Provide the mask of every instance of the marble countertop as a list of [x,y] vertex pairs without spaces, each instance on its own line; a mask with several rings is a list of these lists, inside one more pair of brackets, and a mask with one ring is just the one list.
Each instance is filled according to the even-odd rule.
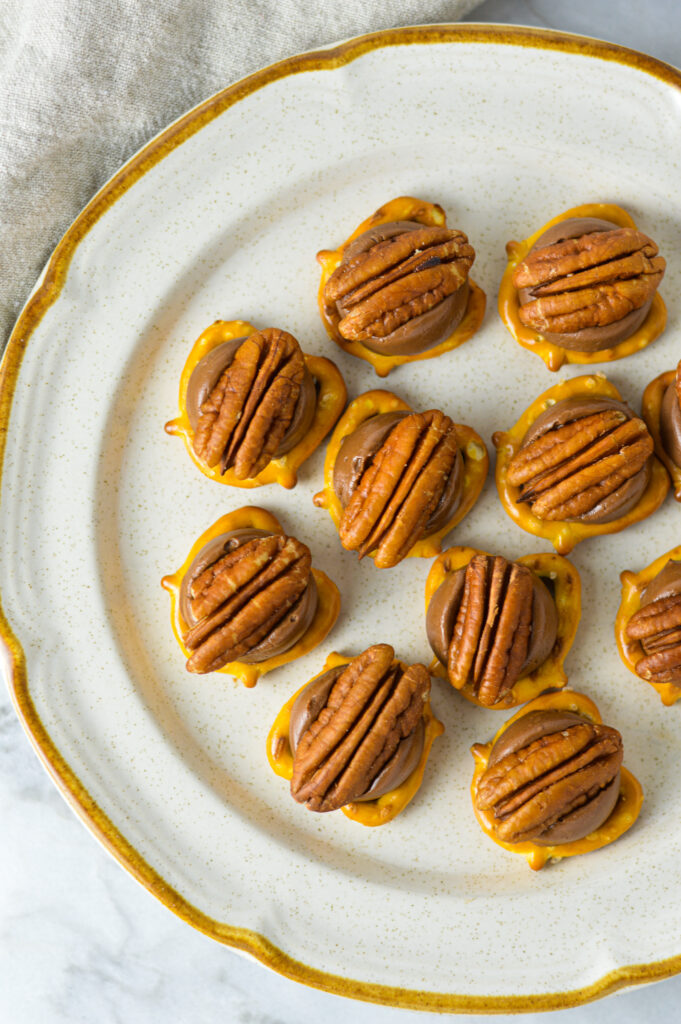
[[[298,1024],[315,1021],[393,1024],[440,1019],[435,1016],[351,1002],[295,984],[195,932],[160,905],[111,859],[71,812],[43,770],[23,734],[4,687],[0,693],[0,817],[3,827],[0,863],[0,1021],[15,1024],[67,1024],[96,1021],[100,1024],[155,1024],[162,1021],[202,1024],[219,1020],[247,1024]],[[646,6],[626,0],[487,0],[468,20],[545,26],[600,37],[637,48],[681,67],[681,5],[675,0],[653,0]],[[681,976],[583,1007],[554,1013],[555,1024],[608,1024],[678,1019],[681,984]],[[526,1022],[539,1020],[539,1014],[495,1018]]]

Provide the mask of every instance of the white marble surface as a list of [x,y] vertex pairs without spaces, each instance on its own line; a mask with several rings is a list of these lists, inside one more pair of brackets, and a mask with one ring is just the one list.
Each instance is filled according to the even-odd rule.
[[[4,689],[0,693],[0,818],[3,838],[0,849],[0,1024],[66,1024],[96,1021],[100,1024],[153,1024],[160,1021],[200,1024],[219,1020],[247,1024],[301,1024],[322,1019],[331,1024],[348,1020],[384,1024],[422,1020],[436,1017],[350,1002],[294,984],[194,932],[161,906],[114,863],[68,809],[39,764],[23,734]],[[499,21],[548,26],[598,36],[641,49],[681,66],[681,6],[677,0],[650,0],[643,17],[643,5],[624,0],[487,0],[470,20]],[[553,1014],[556,1022],[607,1024],[679,1019],[680,977],[587,1006]],[[499,1020],[534,1021],[540,1015],[527,1015]]]

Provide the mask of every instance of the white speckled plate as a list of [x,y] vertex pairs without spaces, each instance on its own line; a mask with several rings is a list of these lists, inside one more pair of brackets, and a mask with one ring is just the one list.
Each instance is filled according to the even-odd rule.
[[[646,382],[679,360],[681,75],[647,57],[575,37],[498,27],[451,26],[379,34],[277,65],[220,93],[148,145],[93,201],[62,241],[14,333],[2,367],[3,466],[0,517],[0,568],[9,682],[23,722],[52,773],[86,822],[137,877],[186,920],[297,979],[362,998],[426,1008],[493,1010],[565,1006],[681,969],[678,920],[681,799],[679,714],[622,667],[612,636],[622,567],[639,568],[678,542],[679,506],[670,498],[654,517],[622,534],[585,543],[573,553],[584,583],[584,617],[567,663],[571,684],[596,698],[605,719],[623,731],[627,764],[642,781],[647,798],[637,827],[610,848],[532,873],[523,858],[503,852],[479,831],[470,808],[471,742],[488,739],[501,721],[436,683],[433,703],[447,730],[436,743],[422,790],[404,814],[388,827],[367,830],[339,814],[316,816],[296,805],[266,763],[265,737],[278,708],[333,648],[354,654],[373,641],[389,641],[406,660],[428,658],[421,610],[428,562],[414,559],[384,573],[342,551],[329,517],[310,501],[321,482],[322,450],[303,467],[296,490],[239,491],[213,484],[196,471],[179,440],[165,436],[162,424],[176,413],[178,377],[192,341],[214,318],[240,318],[293,331],[307,351],[329,354],[344,372],[352,396],[379,384],[369,367],[330,345],[316,313],[317,249],[334,246],[386,199],[408,193],[439,202],[478,250],[474,276],[489,295],[486,322],[476,339],[438,360],[398,368],[388,385],[418,408],[441,406],[489,439],[494,429],[508,426],[538,393],[579,367],[550,376],[543,363],[510,340],[495,310],[507,239],[525,236],[551,216],[580,202],[606,200],[625,206],[669,260],[662,291],[670,309],[667,333],[644,352],[606,368],[635,406]],[[170,630],[168,600],[158,581],[181,563],[194,538],[222,513],[252,501],[265,505],[312,548],[314,561],[337,581],[344,601],[340,621],[323,647],[247,690],[222,675],[189,676]],[[476,510],[456,531],[456,540],[516,556],[543,548],[504,515],[491,479]]]

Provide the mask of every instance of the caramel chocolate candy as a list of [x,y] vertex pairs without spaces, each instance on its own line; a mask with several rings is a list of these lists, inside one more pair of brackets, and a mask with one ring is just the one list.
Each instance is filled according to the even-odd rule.
[[553,598],[543,581],[526,566],[495,556],[478,553],[466,565],[448,575],[433,594],[426,612],[426,627],[429,643],[439,661],[446,667],[449,680],[456,689],[467,687],[480,704],[491,708],[500,704],[519,679],[535,671],[550,656],[557,638],[558,614]]
[[220,535],[212,540],[199,551],[182,579],[179,597],[181,615],[188,628],[183,638],[185,646],[192,652],[186,664],[188,671],[202,673],[214,671],[231,662],[255,663],[264,661],[288,650],[304,635],[314,618],[317,606],[317,589],[311,570],[311,557],[308,547],[293,538],[256,529],[245,528]]
[[246,687],[254,687],[261,676],[308,653],[322,642],[336,621],[340,607],[339,589],[321,570],[311,567],[310,552],[304,543],[286,535],[279,521],[267,510],[256,506],[245,506],[223,515],[196,539],[180,568],[160,581],[171,598],[171,621],[174,635],[187,660],[187,670],[198,673],[220,671],[242,681]]
[[408,362],[436,357],[463,344],[475,334],[484,319],[485,294],[468,275],[476,255],[463,231],[448,228],[442,206],[404,195],[386,203],[362,223],[338,249],[321,251],[316,255],[322,269],[318,298],[321,317],[330,338],[347,352],[370,363],[379,376],[386,376],[394,367]]
[[489,744],[474,744],[472,751],[476,764],[471,793],[476,818],[487,835],[505,849],[524,855],[533,871],[541,868],[549,861],[594,851],[616,840],[636,822],[644,795],[636,778],[622,765],[622,737],[617,730],[603,724],[596,706],[586,695],[566,690],[538,696],[506,723]]
[[324,290],[324,301],[329,306],[335,305],[339,317],[338,332],[347,341],[358,341],[372,351],[386,355],[412,355],[437,346],[451,334],[464,318],[469,295],[468,272],[476,256],[464,233],[441,226],[427,226],[414,221],[394,221],[376,225],[361,234],[345,247],[340,264],[327,280]]
[[377,643],[350,660],[335,653],[329,654],[323,671],[292,696],[280,710],[267,737],[267,756],[274,773],[289,781],[292,798],[314,812],[340,811],[351,820],[370,827],[382,825],[396,817],[405,808],[420,787],[433,740],[443,732],[443,725],[434,717],[429,703],[430,675],[424,665],[407,665],[396,659],[392,646]]
[[659,421],[660,437],[664,450],[671,461],[677,468],[681,469],[681,361],[677,367],[675,378],[666,388],[663,395]]
[[681,544],[660,556],[640,571],[623,570],[620,575],[622,586],[621,600],[615,623],[615,635],[619,654],[627,668],[657,691],[663,704],[669,707],[681,698]]
[[669,474],[675,499],[681,502],[681,361],[675,370],[664,371],[648,383],[644,391],[642,402],[642,415],[654,440],[655,454]]
[[525,240],[507,242],[508,263],[499,288],[498,309],[502,320],[517,343],[540,356],[550,371],[557,371],[564,363],[593,364],[624,358],[651,344],[665,329],[667,313],[658,289],[666,266],[653,241],[639,230],[628,212],[615,204],[594,203],[578,206],[559,214]]
[[655,243],[647,236],[637,230],[594,217],[571,217],[555,224],[542,233],[513,273],[512,282],[518,292],[519,318],[523,325],[535,329],[547,341],[555,343],[565,349],[591,353],[614,348],[637,331],[648,315],[654,295],[663,277],[666,265]]
[[441,553],[430,567],[425,586],[427,636],[435,655],[430,672],[447,680],[469,702],[495,710],[504,710],[527,703],[546,691],[557,692],[568,683],[564,663],[574,640],[581,614],[581,580],[575,567],[559,554],[546,552],[521,556],[514,561],[472,547],[454,546]]
[[288,452],[305,436],[314,415],[316,400],[315,388],[296,338],[284,331],[270,328],[245,337],[230,340],[208,352],[195,367],[187,387],[186,410],[194,433],[193,444],[196,454],[211,467],[219,464],[222,475],[231,468],[238,480],[255,477],[272,460]]
[[410,776],[419,763],[424,747],[424,727],[423,706],[430,693],[430,677],[424,666],[416,665],[405,668],[395,661],[393,648],[382,644],[370,648],[347,665],[332,669],[313,680],[297,697],[291,710],[289,740],[293,756],[292,796],[311,810],[330,812],[348,803],[373,800],[397,788]]
[[343,509],[339,530],[342,545],[349,550],[357,550],[361,557],[377,547],[376,565],[381,568],[395,565],[403,558],[416,541],[441,529],[450,521],[460,505],[463,485],[463,460],[457,442],[455,426],[449,418],[436,410],[422,414],[398,411],[376,415],[366,420],[342,441],[334,467],[333,485]]
[[345,548],[373,558],[378,569],[394,566],[406,556],[430,557],[440,552],[442,539],[470,510],[480,494],[490,464],[484,442],[470,426],[455,423],[438,409],[417,414],[393,392],[377,390],[364,393],[351,402],[333,432],[326,454],[323,490],[314,496],[314,504],[328,509]]
[[[401,740],[394,754],[368,785],[365,791],[353,797],[353,802],[363,802],[380,797],[394,789],[407,779],[418,764],[423,750],[425,729],[422,718],[414,730]],[[344,666],[337,666],[311,681],[298,696],[292,708],[289,732],[289,741],[294,757],[301,737],[318,719],[324,708],[328,706],[329,696],[332,688],[344,670]],[[328,808],[316,807],[311,809],[323,810]]]
[[645,423],[622,402],[606,398],[569,398],[555,403],[538,416],[524,437],[519,450],[508,465],[508,481],[519,488],[518,501],[530,504],[533,515],[546,520],[577,521],[600,524],[615,521],[636,506],[649,484],[654,443]]
[[511,844],[529,841],[537,845],[554,846],[583,839],[602,825],[611,815],[619,795],[622,758],[622,740],[618,731],[568,711],[556,710],[541,710],[522,715],[509,726],[492,746],[486,768],[478,780],[476,798],[478,809],[491,815],[493,829],[499,839]]
[[259,331],[244,321],[218,321],[204,330],[191,349],[182,372],[179,397],[180,415],[166,424],[166,433],[182,436],[191,458],[205,476],[226,485],[251,488],[274,482],[288,488],[296,485],[298,468],[318,446],[342,411],[348,393],[337,367],[328,359],[303,353],[296,339],[290,333],[272,327]]
[[625,628],[627,638],[640,644],[643,654],[635,663],[635,671],[642,678],[653,684],[670,684],[681,688],[681,560],[670,559],[646,586],[642,593],[639,608],[630,618]]
[[618,390],[601,374],[593,374],[562,381],[539,396],[508,431],[497,431],[493,437],[497,453],[496,481],[501,502],[512,519],[525,530],[551,540],[559,554],[567,554],[582,538],[617,532],[651,515],[662,503],[670,486],[667,472],[654,453],[655,442],[647,424],[624,403]]

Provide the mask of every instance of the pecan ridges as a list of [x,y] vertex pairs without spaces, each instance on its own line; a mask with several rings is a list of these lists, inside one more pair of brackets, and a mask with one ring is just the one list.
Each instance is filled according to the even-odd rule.
[[429,696],[430,677],[426,668],[418,664],[404,669],[394,658],[394,649],[388,645],[380,644],[371,647],[350,662],[333,685],[325,705],[300,738],[294,755],[291,793],[298,802],[305,803],[310,810],[326,812],[337,809],[365,794],[378,774],[388,763],[402,741],[414,731],[422,718],[424,705]]
[[238,480],[256,476],[273,458],[292,421],[300,395],[305,371],[304,358],[296,339],[285,331],[269,328],[248,337],[238,348],[231,363],[224,370],[213,389],[202,404],[193,440],[194,451],[210,466],[220,465],[222,474],[231,468]]
[[442,497],[448,477],[454,468],[458,453],[458,447],[455,426],[450,418],[438,410],[407,415],[395,425],[363,473],[343,513],[339,525],[340,541],[347,550],[357,550],[360,558],[376,548],[375,565],[380,568],[395,566],[423,534],[429,519]]
[[213,671],[247,654],[269,634],[303,595],[311,579],[311,557],[309,548],[294,538],[277,535],[254,538],[221,557],[192,581],[189,592],[191,611],[197,621],[184,636],[185,646],[192,652],[186,666],[189,671],[200,673]]
[[520,488],[517,501],[530,503],[533,514],[544,520],[567,520],[586,515],[612,493],[616,491],[642,470],[653,451],[654,443],[645,423],[637,417],[630,417],[615,408],[588,415],[546,432],[521,448],[509,462],[507,480]]
[[639,641],[645,655],[636,664],[636,671],[638,675],[653,683],[681,683],[681,595],[669,595],[643,606],[633,615],[626,627],[627,635],[630,639]]
[[493,812],[495,832],[502,841],[516,843],[542,837],[561,819],[582,807],[615,779],[622,762],[622,743],[620,734],[609,726],[585,722],[542,736],[523,748],[507,755],[488,767],[479,780],[476,798],[479,808]]
[[358,341],[385,337],[407,322],[433,308],[460,288],[466,282],[475,254],[463,232],[435,226],[422,226],[379,242],[338,267],[325,285],[325,301],[330,305],[340,301],[344,312],[337,327],[345,339]]
[[555,333],[570,333],[586,328],[602,327],[621,319],[642,306],[652,297],[662,278],[666,265],[655,243],[647,236],[632,228],[619,228],[611,231],[594,232],[538,248],[530,252],[514,271],[513,284],[518,289],[528,289],[533,298],[520,306],[519,316],[522,323],[537,330]]
[[502,556],[475,555],[466,568],[464,587],[448,653],[448,675],[454,686],[460,689],[469,682],[480,703],[491,707],[515,684],[528,655],[532,622],[533,592],[533,577],[529,569],[500,557]]

